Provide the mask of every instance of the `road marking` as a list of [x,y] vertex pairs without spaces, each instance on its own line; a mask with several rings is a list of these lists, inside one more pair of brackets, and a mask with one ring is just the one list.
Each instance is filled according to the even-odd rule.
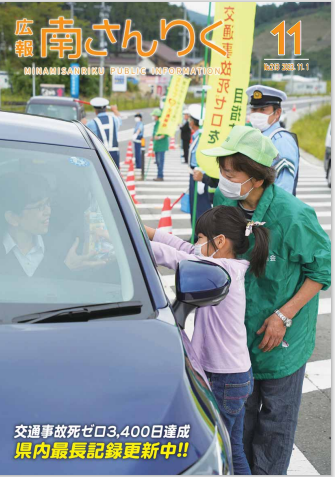
[[331,211],[318,211],[320,212],[316,212],[317,217],[331,217]]
[[[138,209],[159,209],[161,210],[163,206],[163,203],[146,203],[142,204],[137,204],[136,207]],[[180,209],[182,204],[178,203],[174,206],[173,210],[176,209]],[[185,215],[186,217],[186,214]]]
[[331,389],[331,359],[326,360],[316,361],[311,361],[307,363],[306,368],[304,381],[303,386],[303,393],[306,393],[320,390]]
[[[146,181],[142,181],[140,180],[141,176],[139,176],[135,175],[135,179],[138,181],[137,183],[157,185],[164,185],[167,183],[168,185],[178,183],[186,183],[185,186],[189,185],[189,181],[185,180],[187,178],[181,176],[174,178],[164,175],[164,181],[158,182],[153,181],[157,176],[157,174],[154,174],[150,176],[147,176]],[[123,173],[126,174],[126,173],[127,172]]]
[[330,314],[331,312],[331,298],[324,298],[319,300],[319,306],[318,313],[319,315],[326,314]]
[[[162,202],[166,197],[166,195],[164,194],[152,194],[148,195],[146,194],[140,195],[142,194],[136,194],[136,198],[139,200],[144,199],[162,199]],[[170,196],[169,194],[170,199],[176,199],[180,197],[180,195],[171,194]]]
[[298,185],[297,190],[297,192],[320,192],[324,191],[325,192],[329,192],[330,194],[330,190],[327,186],[321,187],[299,187]]
[[[163,191],[169,192],[170,191],[174,192],[179,191],[182,193],[185,189],[186,186],[182,186],[178,187],[175,185],[172,187],[165,184],[164,185],[162,184],[161,188],[163,193]],[[149,192],[153,190],[153,188],[151,187],[141,187],[141,185],[136,185],[136,191],[145,192]]]
[[331,198],[330,194],[298,194],[297,197],[302,200],[303,199],[331,199]]
[[331,231],[331,224],[320,224],[324,231]]
[[304,185],[313,185],[311,186],[318,185],[324,185],[328,187],[328,184],[326,180],[315,180],[305,179],[301,180],[299,179],[298,183],[298,187],[300,185],[306,186]]
[[180,229],[173,229],[173,235],[180,236],[185,236],[190,237],[192,233],[192,228],[184,228]]
[[[161,216],[160,214],[144,214],[140,216],[143,221],[154,220],[160,220]],[[171,214],[172,220],[182,220],[189,219],[189,221],[191,216],[190,214],[182,213],[180,214],[174,213]]]
[[331,206],[331,202],[306,202],[306,204],[310,206],[315,208],[316,207],[329,207]]
[[302,452],[298,449],[296,445],[294,445],[288,470],[288,475],[296,475],[300,476],[315,475],[320,475],[314,467],[308,460]]
[[[142,185],[147,186],[151,186],[151,190],[155,188],[155,187],[164,188],[169,188],[173,189],[174,185],[171,180],[171,183],[168,183],[165,179],[164,182],[158,182],[150,181],[144,180],[146,181],[141,181],[137,182],[137,186],[141,187]],[[179,180],[177,185],[181,187],[182,186],[188,187],[189,185],[189,181],[181,180],[180,182]]]

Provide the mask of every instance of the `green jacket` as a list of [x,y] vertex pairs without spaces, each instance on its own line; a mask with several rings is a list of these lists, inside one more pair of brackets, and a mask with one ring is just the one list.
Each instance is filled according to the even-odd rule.
[[[245,322],[247,330],[248,345],[255,379],[276,379],[291,375],[306,363],[313,351],[315,345],[316,323],[318,311],[319,294],[309,301],[294,318],[291,327],[287,329],[284,340],[290,345],[287,347],[279,346],[266,353],[257,348],[265,334],[257,335],[257,331],[262,325],[265,319],[291,299],[301,287],[307,277],[323,285],[323,290],[329,289],[331,274],[331,253],[329,237],[323,230],[318,221],[314,210],[300,200],[275,185],[266,188],[254,213],[253,220],[266,222],[265,226],[271,231],[268,261],[264,277],[257,278],[248,271],[245,278],[246,298],[246,311]],[[237,201],[225,198],[218,188],[214,196],[214,206],[219,205],[237,206]],[[248,259],[254,243],[254,234],[250,235],[250,248],[242,258]]]
[[[153,143],[153,148],[154,152],[160,152],[169,150],[169,137],[166,135],[164,135],[164,138],[159,140],[154,140]],[[155,136],[159,126],[159,121],[156,121],[154,127],[153,133],[153,137]]]

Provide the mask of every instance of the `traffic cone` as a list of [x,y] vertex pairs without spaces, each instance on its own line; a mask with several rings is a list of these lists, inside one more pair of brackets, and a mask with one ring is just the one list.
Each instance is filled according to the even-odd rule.
[[139,204],[135,197],[136,194],[135,189],[135,183],[134,166],[132,161],[131,161],[127,175],[126,181],[126,185],[128,190],[129,191],[134,203],[137,204]]
[[176,148],[175,142],[175,138],[173,136],[170,141],[169,148],[169,150],[175,150]]
[[296,112],[296,105],[294,104],[292,108],[292,112]]
[[146,157],[155,157],[155,154],[153,150],[153,141],[151,140],[149,144],[149,149],[147,155],[146,153]]
[[164,231],[172,234],[172,223],[171,210],[172,210],[170,198],[168,197],[164,199],[163,208],[162,207],[161,217],[159,221],[158,228],[163,230]]
[[127,149],[126,156],[125,164],[129,164],[133,162],[133,156],[132,143],[133,142],[129,141]]

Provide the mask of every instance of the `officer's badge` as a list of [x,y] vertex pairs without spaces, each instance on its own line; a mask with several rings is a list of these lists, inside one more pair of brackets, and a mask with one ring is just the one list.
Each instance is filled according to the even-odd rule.
[[256,90],[253,95],[253,98],[256,99],[261,99],[263,95],[262,94],[260,91]]

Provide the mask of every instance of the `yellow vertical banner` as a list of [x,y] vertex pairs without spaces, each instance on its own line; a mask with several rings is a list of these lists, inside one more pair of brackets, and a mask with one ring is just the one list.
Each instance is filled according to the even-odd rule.
[[206,114],[204,120],[203,128],[196,154],[198,164],[210,177],[219,178],[219,169],[215,158],[204,156],[200,150],[220,146],[228,135],[234,125],[245,125],[247,101],[247,96],[245,92],[249,84],[250,68],[253,41],[254,25],[256,2],[215,2],[215,12],[214,23],[222,19],[224,24],[213,31],[212,42],[223,48],[228,53],[225,57],[212,49],[210,67],[222,68],[219,75],[209,75],[206,103]]
[[182,115],[183,106],[191,79],[188,79],[180,75],[173,75],[168,89],[168,93],[164,105],[157,134],[167,135],[173,137],[174,136]]

